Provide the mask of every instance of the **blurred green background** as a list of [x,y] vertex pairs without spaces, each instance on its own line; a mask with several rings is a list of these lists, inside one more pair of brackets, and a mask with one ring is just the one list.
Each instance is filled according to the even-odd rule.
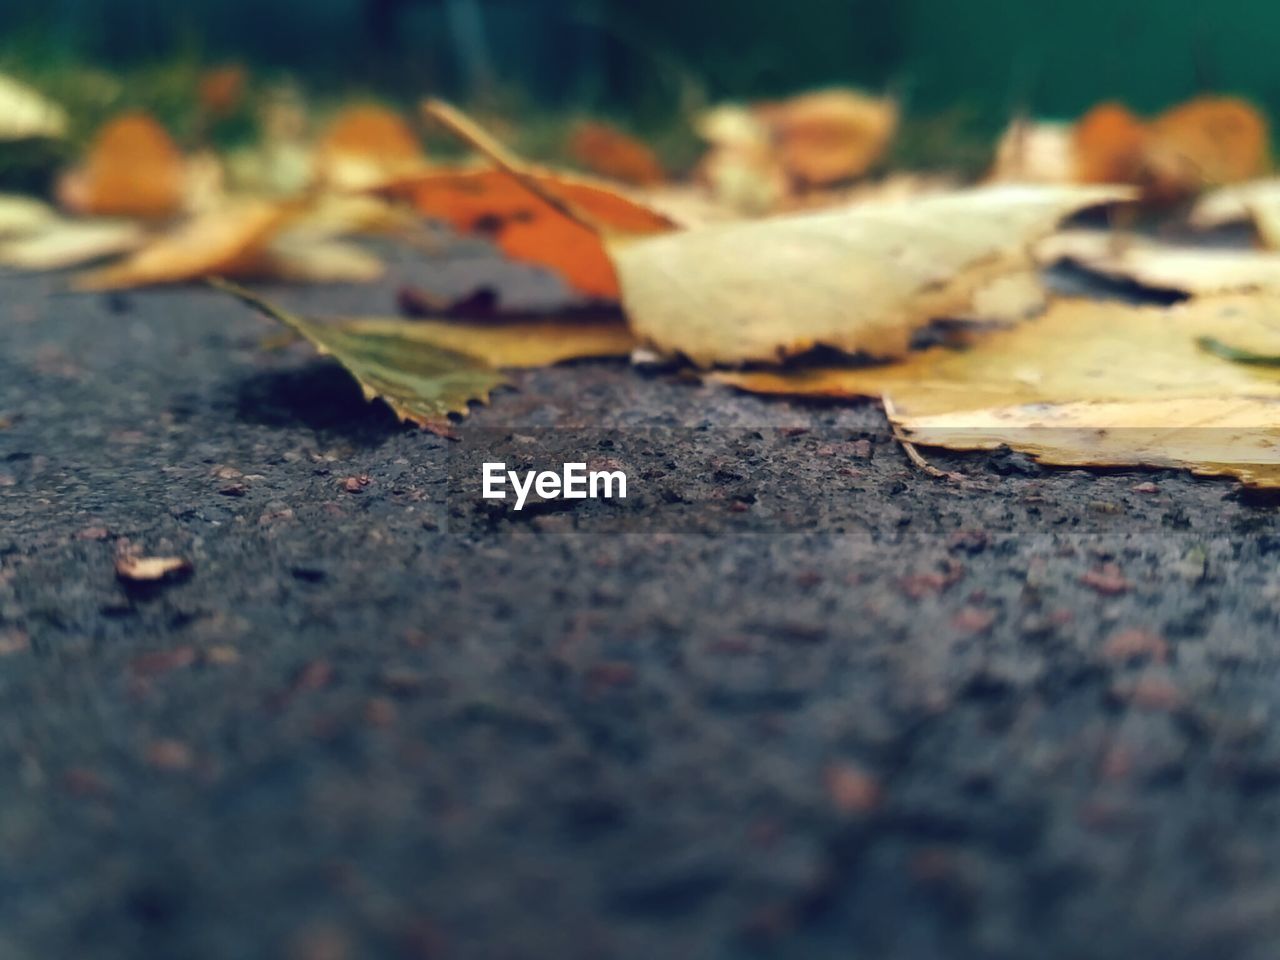
[[0,5],[0,65],[47,69],[70,62],[121,70],[170,61],[212,63],[233,59],[261,69],[288,71],[313,90],[361,89],[407,98],[426,90],[464,100],[495,89],[528,97],[531,103],[633,116],[640,124],[698,100],[774,95],[839,81],[894,92],[920,117],[962,111],[975,126],[992,131],[1015,112],[1072,117],[1102,98],[1120,98],[1141,111],[1153,111],[1205,89],[1245,94],[1275,113],[1280,106],[1280,71],[1273,69],[1280,32],[1280,4],[1272,0],[769,0],[4,0]]

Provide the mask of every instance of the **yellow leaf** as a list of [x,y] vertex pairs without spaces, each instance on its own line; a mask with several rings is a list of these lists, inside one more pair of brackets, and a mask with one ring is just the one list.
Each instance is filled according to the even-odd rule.
[[1114,279],[1130,281],[1146,288],[1198,296],[1247,291],[1280,292],[1280,254],[1262,251],[1173,245],[1150,239],[1101,231],[1072,230],[1050,237],[1037,246],[1036,255],[1042,263],[1067,260],[1089,271]]
[[0,74],[0,142],[42,138],[59,139],[65,136],[68,124],[68,118],[65,110],[29,86],[8,75]]
[[54,209],[42,202],[26,196],[11,194],[0,194],[0,237],[8,237],[29,234],[51,225],[59,219]]
[[933,348],[891,365],[770,372],[722,372],[711,378],[753,392],[814,396],[892,398],[896,421],[915,443],[965,450],[1009,446],[1052,464],[1183,467],[1208,475],[1232,475],[1257,486],[1280,486],[1280,369],[1227,361],[1201,348],[1200,338],[1211,337],[1261,353],[1280,354],[1279,300],[1254,297],[1223,297],[1188,302],[1166,309],[1084,301],[1061,301],[1041,317],[1011,329],[991,333],[968,351]]
[[866,204],[843,211],[710,226],[663,236],[615,239],[608,244],[622,285],[622,304],[638,336],[664,352],[682,354],[701,366],[777,360],[821,345],[881,357],[901,356],[907,350],[912,332],[938,318],[971,315],[975,295],[1001,277],[1029,270],[1028,245],[1051,231],[1063,216],[1086,207],[1127,197],[1121,188],[1006,186],[959,192],[900,203]]
[[100,290],[185,282],[206,277],[259,275],[266,250],[280,231],[301,213],[299,205],[264,201],[247,201],[198,216],[150,242],[124,261],[78,276],[74,284],[80,290]]
[[1076,157],[1071,126],[1065,123],[1046,121],[1033,121],[1020,118],[1014,120],[1006,129],[997,143],[994,164],[989,178],[994,182],[1056,184],[1076,183]]
[[[482,358],[389,328],[352,329],[344,324],[315,321],[284,311],[263,298],[235,285],[215,280],[215,285],[283,324],[311,343],[321,355],[331,355],[356,378],[366,399],[382,398],[400,420],[412,422],[443,435],[449,435],[449,414],[464,415],[473,401],[486,402],[492,390],[506,383],[506,378]],[[402,321],[407,328],[413,321]]]
[[77,266],[134,250],[146,241],[146,233],[140,225],[131,221],[99,219],[82,221],[66,220],[58,218],[38,229],[0,242],[0,264],[33,271],[62,269]]
[[459,351],[481,358],[496,368],[530,368],[552,365],[566,360],[627,356],[636,344],[621,316],[611,318],[562,320],[551,317],[479,322],[362,318],[339,321],[341,329],[355,335],[384,335]]

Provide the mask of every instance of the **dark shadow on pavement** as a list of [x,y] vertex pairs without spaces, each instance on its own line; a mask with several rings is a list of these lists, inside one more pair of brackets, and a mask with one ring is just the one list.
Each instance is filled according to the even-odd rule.
[[238,421],[276,427],[305,425],[313,429],[335,433],[354,443],[372,447],[404,429],[386,405],[380,401],[370,402],[365,400],[357,383],[335,360],[319,360],[296,369],[258,373],[242,379],[235,387],[234,404]]

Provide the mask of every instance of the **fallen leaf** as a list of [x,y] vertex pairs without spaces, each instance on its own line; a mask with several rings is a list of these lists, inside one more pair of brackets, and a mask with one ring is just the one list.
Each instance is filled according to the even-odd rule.
[[1068,184],[1076,182],[1076,160],[1072,125],[1058,122],[1039,121],[1017,118],[1004,131],[997,143],[994,164],[989,177],[990,181],[1009,183]]
[[122,115],[107,123],[95,136],[82,165],[64,174],[58,183],[58,198],[63,207],[80,214],[161,219],[179,213],[185,201],[187,169],[182,155],[164,128],[148,114],[137,112]]
[[1129,281],[1149,289],[1198,296],[1247,291],[1280,292],[1280,253],[1170,244],[1148,238],[1102,231],[1068,230],[1048,238],[1036,246],[1037,260],[1046,264],[1065,260],[1091,272],[1113,279]]
[[241,287],[218,281],[215,285],[283,324],[311,343],[323,355],[331,355],[355,377],[368,401],[380,397],[402,421],[410,421],[442,435],[450,435],[448,420],[450,414],[465,415],[471,401],[486,402],[492,390],[506,383],[506,377],[480,357],[384,331],[349,331],[340,326],[310,320],[287,312]]
[[298,204],[251,199],[200,215],[149,242],[123,261],[79,276],[73,285],[79,290],[103,290],[185,282],[211,276],[259,276],[269,271],[267,251],[271,243],[289,222],[300,216],[302,208]]
[[933,347],[892,365],[769,372],[721,372],[710,378],[755,392],[832,397],[891,397],[897,412],[895,419],[915,444],[961,450],[993,449],[1006,445],[1050,464],[1081,466],[1145,466],[1189,469],[1200,475],[1230,475],[1258,487],[1280,487],[1280,369],[1231,363],[1204,352],[1196,341],[1206,335],[1280,352],[1277,301],[1251,295],[1194,300],[1165,309],[1086,301],[1061,301],[1040,317],[1013,328],[988,333],[977,346],[962,352]]
[[0,241],[0,264],[21,269],[37,271],[61,269],[77,266],[134,250],[146,242],[147,234],[143,227],[133,221],[101,219],[79,221],[57,218],[36,231]]
[[432,101],[423,106],[426,113],[503,165],[503,169],[442,170],[409,177],[383,188],[385,195],[408,199],[426,216],[446,222],[458,230],[489,236],[504,253],[516,260],[538,264],[558,273],[573,290],[590,297],[606,300],[618,298],[617,276],[597,232],[566,211],[569,207],[584,214],[592,222],[626,234],[664,233],[678,227],[671,218],[627,197],[618,187],[564,173],[537,168],[510,154],[464,116],[445,104]]
[[193,568],[189,560],[179,557],[152,557],[122,556],[116,559],[115,569],[117,576],[122,580],[138,583],[149,583],[168,580],[176,580],[189,574]]
[[1205,187],[1246,181],[1263,175],[1270,166],[1270,131],[1265,117],[1251,104],[1237,98],[1204,96],[1193,99],[1172,108],[1150,122],[1143,163],[1147,192],[1157,199],[1176,199],[1196,193]]
[[361,105],[346,109],[335,117],[318,142],[316,149],[316,173],[319,180],[329,187],[347,190],[367,190],[422,170],[426,165],[426,158],[418,139],[402,117],[394,111],[375,105]]
[[59,139],[65,136],[68,125],[68,116],[64,109],[28,85],[6,74],[0,74],[0,143],[32,139]]
[[755,111],[768,127],[779,159],[787,175],[804,187],[823,186],[857,177],[866,173],[881,159],[896,133],[898,122],[898,106],[892,99],[873,97],[852,89],[830,89],[805,94],[782,101],[757,105]]
[[360,318],[339,321],[340,328],[351,335],[380,336],[462,352],[482,359],[493,367],[510,368],[529,368],[546,366],[573,359],[616,357],[625,357],[635,348],[635,340],[620,315],[611,318],[568,320],[537,318],[478,323],[464,323],[439,320],[420,320]]
[[330,239],[317,239],[305,233],[296,235],[286,231],[272,241],[257,265],[241,274],[223,274],[267,277],[289,282],[316,283],[361,283],[376,280],[385,273],[385,265],[377,256],[354,244]]
[[647,187],[661,184],[666,178],[661,165],[653,151],[643,143],[611,126],[597,121],[585,121],[578,124],[571,133],[568,152],[575,162],[592,173],[634,186]]
[[52,207],[36,199],[20,195],[8,194],[0,194],[0,237],[9,237],[29,234],[54,223],[59,219]]
[[1128,109],[1119,103],[1109,102],[1096,105],[1076,123],[1072,132],[1073,180],[1082,183],[1138,183],[1141,179],[1148,139],[1147,126]]
[[1206,192],[1197,199],[1188,216],[1188,223],[1198,229],[1209,229],[1250,221],[1259,207],[1280,207],[1280,177],[1254,180],[1217,188]]
[[622,282],[622,304],[638,336],[664,352],[682,354],[700,366],[776,360],[820,345],[881,357],[901,356],[907,350],[912,332],[938,318],[970,315],[976,293],[1000,278],[1030,269],[1027,246],[1052,230],[1063,216],[1083,208],[1127,197],[1119,188],[1003,186],[964,191],[902,203],[869,204],[844,211],[717,225],[663,236],[610,240],[610,251]]

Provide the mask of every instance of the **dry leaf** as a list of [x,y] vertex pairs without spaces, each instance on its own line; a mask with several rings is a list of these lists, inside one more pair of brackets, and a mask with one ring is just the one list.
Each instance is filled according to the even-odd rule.
[[988,178],[994,182],[1052,184],[1068,184],[1076,182],[1076,162],[1072,126],[1063,123],[1035,121],[1020,118],[1014,120],[1004,132],[997,143],[994,166]]
[[29,234],[53,224],[59,219],[57,213],[47,204],[29,197],[10,194],[0,194],[0,237],[9,237]]
[[348,190],[366,190],[425,169],[426,159],[417,137],[400,115],[388,109],[372,105],[362,105],[345,109],[329,125],[316,147],[316,172],[320,181],[330,187]]
[[65,136],[68,124],[68,117],[64,109],[29,86],[6,74],[0,74],[0,142],[7,142],[41,138],[58,139]]
[[192,565],[188,560],[178,557],[150,557],[122,556],[116,559],[115,567],[117,576],[122,580],[137,583],[153,583],[158,581],[179,579],[191,573]]
[[1142,121],[1121,104],[1112,102],[1097,105],[1078,121],[1072,133],[1073,179],[1081,183],[1137,183],[1141,179],[1147,143],[1147,130]]
[[246,201],[198,216],[169,232],[154,239],[123,261],[80,276],[74,284],[78,290],[100,290],[185,282],[211,276],[258,276],[263,275],[267,249],[283,228],[302,213],[298,204],[255,200]]
[[[352,330],[343,326],[310,320],[284,311],[241,287],[217,281],[218,286],[285,325],[311,343],[323,355],[331,355],[356,378],[367,400],[381,398],[401,420],[410,421],[442,435],[449,435],[449,414],[466,415],[471,402],[487,402],[492,390],[508,382],[499,371],[479,357],[388,329]],[[400,321],[409,328],[414,321]]]
[[1199,229],[1207,229],[1252,220],[1263,246],[1271,250],[1280,250],[1280,178],[1270,178],[1221,188],[1207,193],[1198,199],[1188,217],[1189,224]]
[[822,345],[887,358],[905,353],[913,331],[938,318],[971,315],[975,294],[1001,277],[1029,270],[1028,245],[1052,230],[1063,216],[1086,207],[1127,197],[1117,188],[1006,186],[967,191],[896,204],[870,204],[844,211],[711,226],[667,236],[616,239],[609,243],[623,288],[623,304],[637,336],[665,352],[682,354],[701,366],[775,360]]
[[587,221],[621,233],[637,235],[667,232],[677,227],[669,217],[628,198],[618,188],[571,175],[537,168],[510,154],[461,114],[441,102],[426,103],[425,112],[504,165],[502,170],[440,171],[409,178],[384,189],[388,196],[410,198],[420,212],[463,231],[487,235],[511,258],[544,266],[559,274],[574,291],[601,300],[617,299],[617,277],[597,231],[585,225],[568,210],[578,211]]
[[1157,199],[1175,199],[1192,194],[1208,186],[1236,183],[1262,176],[1270,166],[1270,133],[1267,121],[1256,108],[1244,101],[1226,97],[1200,97],[1170,109],[1150,122],[1148,140],[1144,153],[1144,175],[1148,180],[1148,193]]
[[78,214],[135,217],[157,220],[180,212],[185,201],[187,169],[181,153],[162,126],[146,113],[129,113],[112,120],[98,132],[82,165],[64,174],[58,185],[58,199],[64,207]]
[[1280,178],[1267,178],[1223,187],[1206,192],[1197,199],[1188,216],[1188,223],[1198,229],[1209,229],[1251,221],[1258,207],[1274,207],[1280,210]]
[[912,443],[966,450],[1012,446],[1049,464],[1184,467],[1205,475],[1232,475],[1256,486],[1280,486],[1280,369],[1229,362],[1202,349],[1199,342],[1206,335],[1262,352],[1280,353],[1280,323],[1275,319],[1278,302],[1253,296],[1196,300],[1165,309],[1085,301],[1061,301],[1039,319],[985,336],[975,348],[960,352],[936,347],[889,366],[770,372],[725,372],[712,375],[715,380],[755,392],[832,397],[891,397],[897,424],[909,431]]
[[569,141],[569,153],[575,162],[592,173],[634,186],[651,187],[665,182],[665,175],[656,155],[649,147],[612,126],[596,121],[583,121],[574,128]]
[[482,359],[495,368],[529,368],[547,366],[569,360],[628,356],[636,344],[621,315],[595,319],[558,319],[551,317],[533,317],[492,322],[465,322],[441,320],[410,320],[394,318],[360,318],[337,321],[342,330],[353,335],[378,335],[431,344],[438,347],[462,352]]
[[[436,171],[387,189],[389,196],[408,197],[424,216],[445,222],[459,231],[487,236],[510,258],[542,266],[559,275],[571,289],[585,296],[605,300],[618,298],[617,278],[598,235],[537,196],[505,172],[494,170]],[[624,231],[653,232],[673,229],[670,220],[609,188],[566,175],[540,171],[534,174],[544,188]]]
[[289,282],[312,283],[361,283],[374,281],[385,273],[385,266],[381,259],[360,247],[350,243],[329,239],[318,239],[308,234],[286,231],[272,241],[256,265],[243,271],[228,273],[223,270],[222,275],[268,278]]
[[1280,292],[1280,253],[1173,245],[1147,238],[1101,231],[1071,230],[1049,237],[1036,247],[1037,260],[1046,264],[1067,260],[1091,272],[1113,279],[1128,281],[1150,289],[1199,296],[1245,291]]
[[146,241],[146,231],[134,221],[104,219],[77,221],[58,218],[39,229],[0,242],[0,264],[21,269],[37,271],[62,269],[81,265],[134,250]]
[[892,141],[898,122],[898,106],[892,99],[874,97],[849,89],[831,89],[801,95],[780,102],[757,105],[756,112],[768,127],[780,161],[789,176],[804,187],[823,186],[864,175],[879,161]]
[[786,171],[771,145],[728,146],[714,147],[700,161],[695,173],[696,180],[705,186],[717,203],[743,216],[757,216],[775,210],[789,194],[791,187]]

